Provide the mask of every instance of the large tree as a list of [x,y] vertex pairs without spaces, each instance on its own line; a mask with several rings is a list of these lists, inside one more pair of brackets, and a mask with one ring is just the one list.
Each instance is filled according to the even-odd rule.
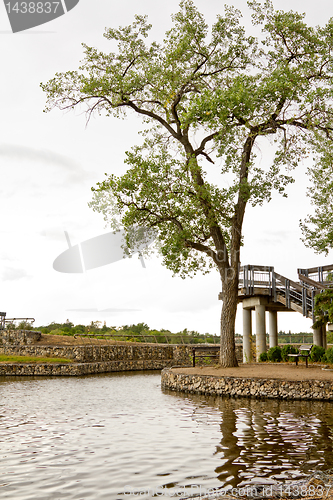
[[[183,0],[162,43],[147,42],[150,27],[145,17],[135,16],[134,24],[116,29],[107,29],[104,36],[112,42],[118,42],[118,51],[106,54],[84,44],[85,57],[79,70],[58,74],[41,88],[48,94],[47,111],[53,108],[68,109],[86,105],[88,117],[94,112],[116,117],[132,114],[140,115],[146,125],[142,143],[126,153],[127,172],[121,178],[111,175],[97,185],[93,207],[103,212],[107,220],[113,224],[120,221],[126,228],[136,224],[158,228],[158,241],[165,265],[175,273],[185,277],[200,271],[207,272],[213,267],[219,271],[222,283],[221,343],[221,365],[236,366],[234,331],[238,294],[238,279],[243,224],[246,207],[269,201],[274,189],[285,195],[285,186],[293,180],[288,170],[296,166],[310,151],[316,150],[321,157],[320,144],[323,139],[330,147],[333,128],[332,101],[332,76],[333,20],[323,27],[308,27],[300,13],[275,11],[270,0],[263,3],[248,2],[254,24],[262,28],[262,34],[257,38],[247,35],[240,24],[241,12],[226,6],[224,15],[219,15],[210,31],[202,15],[190,0]],[[266,150],[266,142],[273,152],[261,163],[255,154]]]

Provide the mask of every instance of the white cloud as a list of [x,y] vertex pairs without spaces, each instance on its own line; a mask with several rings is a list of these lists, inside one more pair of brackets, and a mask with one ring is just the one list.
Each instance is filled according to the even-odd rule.
[[14,281],[29,277],[29,276],[26,270],[8,267],[6,267],[2,273],[2,280],[5,281]]
[[84,308],[80,309],[67,309],[67,311],[78,312],[92,312],[97,313],[95,312],[106,313],[111,313],[134,312],[141,311],[141,309],[121,308],[109,308],[100,310],[96,308]]
[[88,179],[92,179],[93,177],[90,173],[85,171],[80,165],[70,158],[50,150],[44,149],[37,149],[25,146],[10,144],[2,144],[0,147],[0,158],[13,160],[21,162],[26,161],[42,164],[45,168],[45,164],[60,167],[63,171],[67,173],[67,177],[66,182],[82,183]]

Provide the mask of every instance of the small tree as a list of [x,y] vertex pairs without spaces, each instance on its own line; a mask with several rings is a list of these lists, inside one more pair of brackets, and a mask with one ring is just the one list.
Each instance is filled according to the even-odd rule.
[[[330,150],[333,118],[330,108],[332,101],[332,78],[333,20],[324,27],[311,28],[304,21],[304,15],[293,12],[275,11],[270,0],[261,4],[255,1],[249,2],[254,24],[262,26],[262,41],[246,35],[239,21],[242,13],[231,7],[226,7],[224,16],[219,15],[210,33],[203,17],[190,0],[181,0],[179,12],[173,16],[173,24],[162,43],[145,43],[150,27],[145,17],[136,16],[132,25],[117,29],[106,29],[105,38],[118,44],[118,51],[106,54],[84,44],[85,58],[79,70],[57,75],[41,88],[47,93],[47,111],[53,108],[68,109],[86,105],[88,119],[93,112],[120,117],[131,111],[142,117],[148,128],[144,132],[143,144],[126,153],[127,173],[121,177],[111,176],[99,184],[91,206],[102,213],[114,229],[120,223],[129,228],[135,224],[158,228],[158,240],[165,265],[175,273],[183,277],[217,268],[222,282],[221,345],[221,365],[236,366],[234,329],[238,297],[238,278],[244,216],[247,205],[257,205],[270,200],[273,189],[285,196],[285,186],[294,180],[282,168],[294,168],[312,149],[322,156],[322,140]],[[256,160],[256,155],[265,142],[271,143],[274,159],[262,166]],[[220,179],[217,185],[209,176],[217,173],[216,160],[220,162]]]
[[315,298],[315,302],[314,309],[315,321],[312,328],[319,328],[325,325],[329,322],[329,323],[333,323],[333,287],[325,290],[319,294]]
[[311,203],[315,206],[315,211],[313,215],[309,215],[304,221],[300,223],[304,237],[303,241],[306,246],[312,248],[317,253],[323,253],[327,255],[329,251],[333,248],[333,158],[331,146],[331,140],[330,136],[323,139],[321,149],[321,155],[315,165],[309,168],[309,172],[311,180],[311,186],[308,190],[308,195],[311,199]]

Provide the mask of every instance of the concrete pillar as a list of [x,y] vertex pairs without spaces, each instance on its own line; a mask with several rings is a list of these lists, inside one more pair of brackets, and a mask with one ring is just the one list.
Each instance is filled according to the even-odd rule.
[[323,346],[323,342],[322,327],[320,327],[318,328],[313,330],[313,341],[314,345]]
[[277,315],[277,311],[269,311],[269,347],[276,347],[278,344],[278,332]]
[[243,363],[250,363],[252,360],[252,322],[251,313],[252,313],[251,309],[243,309]]
[[322,326],[322,343],[323,341],[322,345],[326,350],[327,348],[327,339],[326,324]]
[[255,305],[256,328],[256,358],[259,362],[259,357],[261,353],[266,352],[266,335],[265,312],[265,305]]

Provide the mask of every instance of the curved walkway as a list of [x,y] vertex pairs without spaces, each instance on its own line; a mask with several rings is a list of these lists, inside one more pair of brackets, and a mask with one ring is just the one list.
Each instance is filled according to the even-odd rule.
[[162,387],[166,389],[192,393],[210,394],[211,395],[262,398],[293,399],[333,400],[333,370],[323,370],[321,366],[310,365],[308,369],[301,365],[297,366],[289,363],[263,364],[243,364],[236,368],[207,367],[185,368],[167,368],[162,371]]

